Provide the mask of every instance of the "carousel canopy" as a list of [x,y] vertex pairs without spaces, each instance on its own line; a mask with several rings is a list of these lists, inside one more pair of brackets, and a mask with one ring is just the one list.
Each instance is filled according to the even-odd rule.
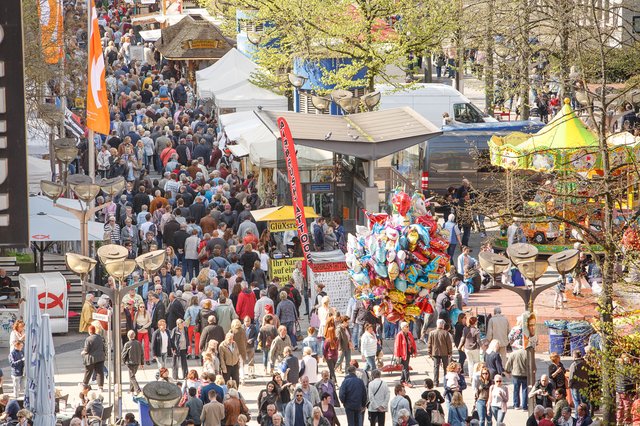
[[[588,176],[592,173],[601,173],[602,169],[598,136],[585,126],[570,107],[567,99],[563,108],[546,126],[533,136],[518,132],[515,132],[503,137],[493,136],[489,142],[491,164],[508,169],[531,170],[541,172],[575,172],[584,173]],[[640,156],[640,139],[627,132],[621,132],[607,136],[606,142],[609,155],[611,170],[620,173],[629,165],[633,165]]]
[[566,99],[563,107],[550,122],[533,136],[518,132],[513,133],[505,137],[493,136],[489,142],[492,164],[509,169],[525,169],[543,172],[566,171],[576,171],[580,172],[589,171],[595,167],[598,159],[597,152],[599,145],[598,137],[577,117]]

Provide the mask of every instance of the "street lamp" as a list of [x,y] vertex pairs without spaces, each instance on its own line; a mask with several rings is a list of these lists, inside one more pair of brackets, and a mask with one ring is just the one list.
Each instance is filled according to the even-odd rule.
[[[98,257],[108,274],[118,280],[119,284],[115,289],[93,283],[86,282],[86,286],[108,295],[114,304],[113,333],[113,345],[114,363],[113,370],[114,374],[116,417],[122,417],[122,371],[121,366],[122,362],[121,349],[122,342],[119,336],[122,298],[130,290],[135,289],[148,283],[147,279],[129,286],[125,285],[125,279],[132,274],[138,265],[146,271],[148,278],[161,267],[166,258],[166,251],[159,250],[141,255],[135,259],[127,259],[128,252],[126,248],[113,244],[101,246],[97,251]],[[66,253],[67,264],[71,270],[86,278],[97,262],[90,258],[72,253]]]
[[[52,142],[54,153],[55,158],[59,161],[64,165],[64,170],[62,173],[62,182],[66,184],[68,176],[68,167],[71,162],[74,161],[78,154],[78,149],[76,145],[76,140],[72,138],[61,138],[55,140]],[[68,187],[67,190],[68,193]]]
[[147,276],[150,276],[159,270],[165,262],[166,258],[166,251],[162,249],[139,255],[135,260],[138,266],[147,273]]
[[350,98],[354,96],[352,92],[347,90],[339,89],[335,89],[337,90],[333,90],[330,94],[330,96],[333,101],[333,102],[338,103],[339,100],[345,98]]
[[291,85],[295,87],[296,89],[300,89],[305,83],[307,79],[306,77],[294,74],[295,73],[289,73],[288,75],[288,79]]
[[508,259],[501,255],[490,252],[481,252],[479,255],[479,262],[482,269],[492,277],[493,286],[496,286],[497,278],[509,268],[511,264]]
[[522,275],[526,278],[532,282],[532,290],[529,294],[528,306],[526,302],[525,303],[528,307],[529,312],[533,312],[533,295],[536,290],[536,283],[538,279],[542,277],[548,268],[549,264],[546,260],[534,260],[532,261],[527,261],[519,263],[517,266]]
[[329,109],[331,103],[331,99],[330,98],[314,95],[312,95],[311,98],[312,104],[316,110],[320,111],[321,115],[322,114],[327,110]]
[[373,92],[369,93],[361,97],[361,100],[366,109],[369,111],[373,110],[379,103],[381,99],[381,94],[378,90]]
[[247,38],[250,43],[257,46],[261,43],[262,38],[262,34],[259,33],[254,31],[248,31],[247,34]]
[[58,199],[64,194],[65,190],[65,186],[56,182],[51,181],[47,180],[41,180],[40,185],[42,193],[48,198],[53,200],[55,204]]
[[517,243],[512,245],[507,248],[507,254],[513,264],[516,266],[520,263],[529,261],[533,261],[538,255],[538,249],[534,246],[530,244],[524,243]]
[[89,257],[88,224],[91,217],[99,210],[109,205],[111,201],[100,206],[90,207],[90,203],[95,199],[101,190],[112,196],[123,190],[125,186],[125,181],[123,177],[119,177],[107,180],[102,180],[97,184],[93,184],[91,178],[84,175],[77,174],[68,177],[66,180],[67,188],[66,192],[68,197],[72,193],[76,195],[80,201],[80,209],[58,204],[57,201],[64,191],[64,186],[54,182],[43,180],[39,183],[43,194],[54,201],[54,205],[74,215],[80,222],[80,231],[81,255]]
[[579,259],[579,251],[575,249],[568,249],[558,253],[557,253],[549,257],[548,261],[550,266],[554,269],[561,275],[563,284],[565,283],[566,274],[570,273],[577,266]]
[[361,102],[361,98],[351,96],[353,97],[344,97],[337,100],[337,104],[346,112],[349,114],[357,112],[359,108]]
[[164,381],[153,381],[144,386],[143,393],[149,404],[149,413],[152,420],[155,425],[164,426],[171,426],[181,424],[187,416],[189,409],[188,407],[175,407],[182,396],[179,388],[174,385]]
[[100,247],[97,251],[98,258],[100,259],[100,262],[104,264],[116,260],[121,260],[127,257],[128,251],[125,247],[115,244],[108,244]]

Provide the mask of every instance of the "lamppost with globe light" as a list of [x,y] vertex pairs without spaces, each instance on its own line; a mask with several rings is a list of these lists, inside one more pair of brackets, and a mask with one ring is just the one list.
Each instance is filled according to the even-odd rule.
[[[480,253],[479,258],[480,266],[493,277],[494,285],[514,292],[522,298],[526,310],[523,314],[523,346],[527,351],[529,367],[528,376],[528,385],[532,387],[535,383],[535,345],[537,341],[535,337],[536,317],[534,310],[534,304],[537,296],[547,289],[552,287],[557,283],[553,282],[537,286],[537,281],[541,278],[550,266],[558,271],[564,282],[565,275],[577,267],[579,251],[572,249],[565,250],[551,256],[546,260],[537,259],[539,250],[534,246],[526,243],[518,243],[507,247],[507,253],[509,260],[503,256],[487,252]],[[509,267],[510,263],[517,267],[520,272],[532,284],[519,287],[496,282],[496,276],[502,273]],[[533,406],[529,405],[529,413],[533,411]]]

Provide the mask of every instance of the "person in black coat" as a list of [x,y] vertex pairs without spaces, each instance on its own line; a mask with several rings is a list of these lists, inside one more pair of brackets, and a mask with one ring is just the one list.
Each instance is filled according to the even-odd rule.
[[166,322],[164,319],[158,321],[158,329],[154,331],[151,345],[154,357],[157,362],[159,368],[166,368],[166,359],[174,353],[175,349],[174,343],[169,332],[167,331]]
[[221,326],[217,325],[217,320],[215,315],[211,314],[207,319],[207,325],[203,329],[200,340],[200,349],[201,353],[204,353],[208,346],[210,340],[215,340],[219,343],[223,342],[225,338],[224,330]]
[[160,300],[158,296],[154,294],[149,294],[150,300],[154,303],[154,307],[153,311],[151,315],[151,323],[150,328],[155,331],[158,327],[159,320],[165,320],[166,316],[164,304]]
[[142,184],[139,188],[138,192],[134,195],[132,203],[134,212],[138,215],[142,210],[142,205],[146,205],[149,206],[150,202],[149,196],[146,193],[146,188]]
[[187,145],[186,144],[186,140],[184,139],[180,139],[179,144],[176,148],[176,151],[178,155],[178,160],[181,165],[186,166],[187,166],[191,158],[191,153]]
[[103,392],[104,378],[104,363],[106,355],[105,343],[103,337],[97,334],[95,326],[91,325],[88,329],[89,335],[85,340],[84,347],[81,353],[83,357],[83,361],[85,368],[83,383],[88,384],[93,373],[95,372],[98,385],[100,391]]
[[362,424],[362,415],[367,402],[367,390],[362,380],[355,375],[356,370],[355,366],[350,365],[347,369],[347,375],[340,387],[339,394],[339,398],[345,409],[348,425],[357,425]]
[[497,340],[493,340],[490,344],[488,350],[492,352],[485,353],[485,362],[486,366],[490,373],[490,377],[493,379],[497,373],[498,374],[502,375],[504,371],[499,351],[499,343]]
[[144,364],[144,355],[142,345],[136,338],[136,334],[134,330],[130,329],[127,334],[128,340],[125,344],[122,350],[122,360],[129,370],[130,386],[130,392],[138,394],[142,391],[135,376],[139,367]]
[[203,202],[203,197],[197,196],[194,203],[189,206],[190,217],[193,218],[196,224],[199,224],[202,217],[206,216],[207,212],[206,208]]
[[184,318],[185,312],[184,306],[182,304],[179,299],[177,299],[174,293],[169,293],[169,305],[166,312],[166,317],[167,327],[172,330],[176,327],[178,319]]

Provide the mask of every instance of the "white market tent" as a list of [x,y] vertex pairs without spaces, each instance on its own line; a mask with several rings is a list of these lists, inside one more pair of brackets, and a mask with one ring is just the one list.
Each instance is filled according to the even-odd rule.
[[218,109],[234,109],[238,111],[251,111],[259,106],[266,110],[284,111],[288,109],[288,102],[285,96],[278,95],[268,90],[256,86],[250,82],[251,74],[257,69],[257,65],[237,50],[233,48],[214,64],[202,70],[196,71],[196,86],[199,97],[213,99]]
[[40,193],[40,180],[51,180],[51,170],[50,161],[35,157],[30,154],[27,158],[28,186],[29,193]]
[[[265,124],[257,117],[253,111],[244,111],[235,113],[219,115],[219,121],[229,141],[234,141],[241,147],[243,152],[248,152],[250,162],[260,168],[277,168],[277,154],[281,142]],[[305,169],[313,168],[317,166],[332,165],[333,157],[331,152],[298,145],[297,149],[299,167]]]
[[[29,231],[31,241],[43,242],[44,241],[80,241],[80,222],[73,214],[63,209],[54,206],[53,201],[43,196],[33,196],[29,198]],[[104,225],[94,221],[89,221],[89,241],[102,241],[104,238]],[[77,208],[82,204],[77,200],[61,198],[57,202],[62,205]]]

